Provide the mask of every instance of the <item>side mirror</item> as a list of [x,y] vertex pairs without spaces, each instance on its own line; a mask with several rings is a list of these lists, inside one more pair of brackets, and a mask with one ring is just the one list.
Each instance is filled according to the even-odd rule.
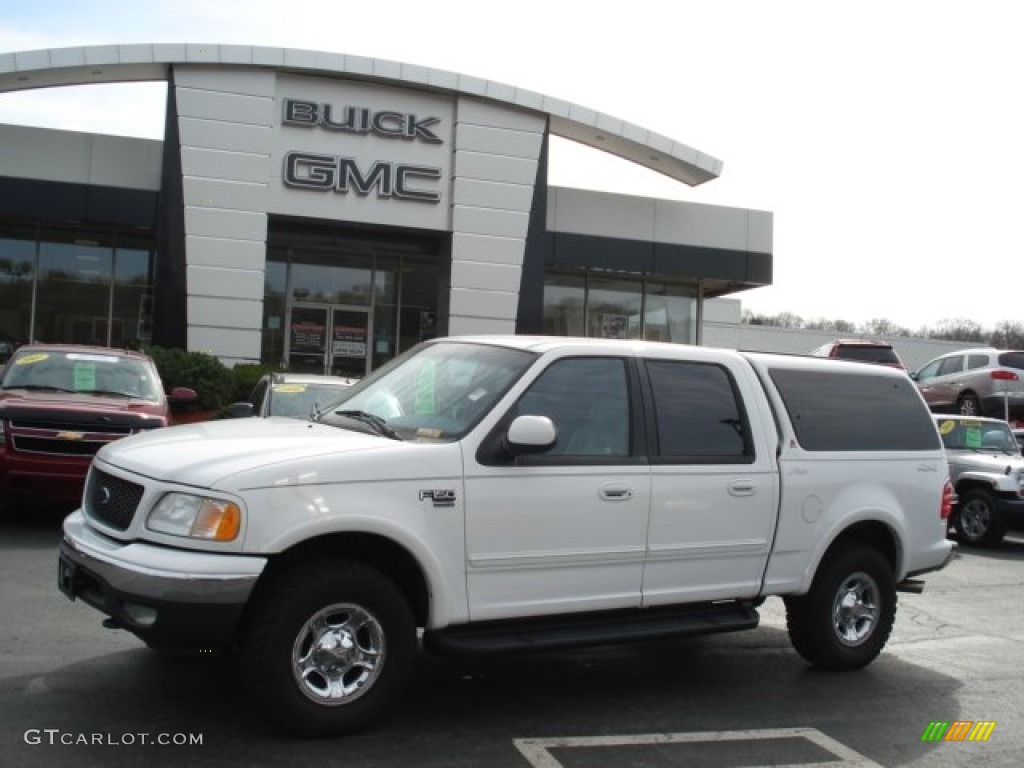
[[533,415],[522,415],[513,420],[509,427],[504,440],[504,447],[512,456],[543,452],[553,446],[557,439],[557,430],[551,419],[545,416]]
[[918,381],[919,379],[917,372],[909,372],[909,377],[914,381]]
[[198,396],[195,390],[185,387],[174,387],[168,394],[168,399],[171,403],[180,404],[190,403],[197,400]]
[[243,401],[230,404],[225,408],[225,415],[229,418],[240,418],[251,417],[255,415],[254,407],[252,403]]

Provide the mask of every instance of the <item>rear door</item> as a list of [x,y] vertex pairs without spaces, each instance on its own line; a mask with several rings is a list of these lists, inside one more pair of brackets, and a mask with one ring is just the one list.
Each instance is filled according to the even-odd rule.
[[646,360],[644,366],[653,419],[650,424],[652,492],[647,561],[642,592],[645,606],[757,596],[770,551],[777,512],[778,489],[773,447],[766,444],[763,425],[755,431],[750,420],[767,418],[767,413],[747,413],[738,378],[752,383],[750,370],[729,361]]

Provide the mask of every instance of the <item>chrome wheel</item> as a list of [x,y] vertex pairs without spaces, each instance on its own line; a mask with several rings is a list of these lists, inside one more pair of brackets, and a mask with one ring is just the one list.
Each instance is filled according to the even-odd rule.
[[385,657],[385,633],[379,621],[371,614],[359,606],[351,604],[335,604],[322,609],[308,619],[297,634],[292,653],[293,674],[303,694],[316,703],[331,706],[346,704],[357,699],[371,689],[383,669]]
[[880,613],[878,584],[865,572],[858,572],[851,575],[842,582],[836,594],[833,606],[833,626],[840,642],[847,646],[855,646],[864,642],[872,633],[877,625]]

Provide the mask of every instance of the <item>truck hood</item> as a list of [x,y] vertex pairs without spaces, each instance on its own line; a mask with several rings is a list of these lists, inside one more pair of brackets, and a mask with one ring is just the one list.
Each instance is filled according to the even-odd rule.
[[79,414],[85,417],[99,418],[112,414],[129,414],[141,417],[165,417],[166,407],[164,403],[125,397],[64,392],[13,389],[0,391],[0,418],[46,418],[50,416],[59,418],[68,414]]
[[217,487],[228,477],[244,474],[255,480],[264,468],[273,467],[277,474],[296,464],[306,465],[346,453],[393,449],[404,444],[387,438],[304,421],[282,417],[264,418],[253,417],[175,426],[126,438],[105,446],[97,455],[98,460],[130,472],[154,479],[206,488]]

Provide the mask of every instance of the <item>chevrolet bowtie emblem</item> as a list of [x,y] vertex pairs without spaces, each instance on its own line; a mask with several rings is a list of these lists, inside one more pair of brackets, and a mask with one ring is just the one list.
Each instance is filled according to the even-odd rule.
[[84,433],[75,431],[62,431],[57,434],[56,438],[61,440],[76,441],[80,441],[84,439]]

